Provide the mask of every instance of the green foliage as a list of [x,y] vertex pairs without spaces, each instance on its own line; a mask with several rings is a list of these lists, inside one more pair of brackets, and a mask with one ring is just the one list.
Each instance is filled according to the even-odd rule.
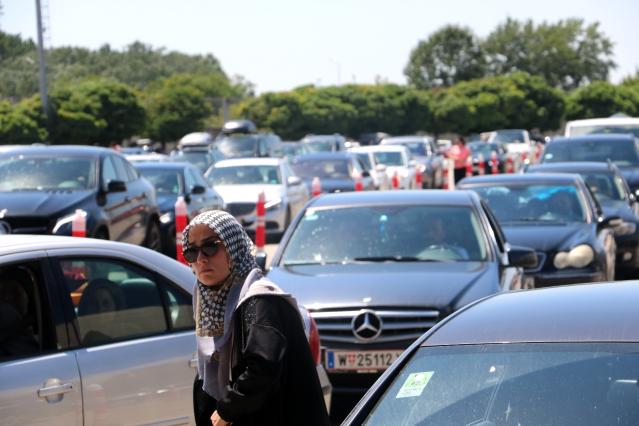
[[448,25],[433,33],[426,41],[420,41],[415,49],[411,52],[409,61],[404,71],[410,84],[418,88],[449,87],[459,82],[485,76],[485,65],[484,56],[479,41],[470,29],[452,25]]
[[568,97],[568,101],[566,117],[567,120],[603,117],[607,117],[616,113],[624,113],[630,116],[639,116],[639,92],[634,85],[624,85],[616,86],[604,81],[599,81],[573,91]]
[[572,89],[596,80],[606,80],[611,69],[616,66],[613,60],[612,43],[599,29],[599,23],[585,25],[583,19],[573,19],[561,20],[554,24],[545,23],[535,26],[531,20],[523,22],[508,18],[505,23],[501,24],[487,37],[482,46],[488,57],[488,68],[490,73],[497,75],[520,71],[543,77],[551,86]]
[[128,86],[112,80],[100,79],[90,79],[73,86],[59,87],[51,97],[51,102],[54,112],[53,117],[51,138],[53,143],[63,144],[96,144],[104,146],[119,142],[138,133],[143,127],[145,119],[145,112],[136,93]]
[[44,127],[40,124],[44,122],[41,105],[38,99],[27,99],[20,104],[14,107],[8,102],[4,101],[0,101],[0,145],[13,144],[30,144],[36,142],[44,142],[47,138],[47,133]]

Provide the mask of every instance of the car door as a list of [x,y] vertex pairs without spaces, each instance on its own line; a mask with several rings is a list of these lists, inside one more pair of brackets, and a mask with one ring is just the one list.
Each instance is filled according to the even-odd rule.
[[190,294],[152,271],[131,262],[99,256],[66,256],[56,259],[56,273],[65,282],[67,302],[73,305],[76,344],[73,353],[77,360],[82,380],[85,424],[156,424],[171,425],[192,424],[192,385],[195,374],[195,351],[193,314]]
[[146,236],[147,229],[150,219],[150,206],[154,201],[153,187],[140,177],[138,173],[130,163],[120,156],[114,155],[113,159],[116,169],[117,179],[125,182],[126,186],[125,196],[126,204],[126,209],[124,213],[126,225],[122,241],[140,245],[144,243]]
[[[122,175],[117,172],[114,156],[109,155],[103,158],[102,163],[100,183],[101,187],[101,198],[100,203],[102,206],[108,226],[110,239],[117,241],[126,241],[127,230],[131,225],[131,220],[128,214],[130,203],[126,189],[122,190],[122,186],[126,186],[126,182],[122,180]],[[112,182],[116,182],[117,188],[114,187]]]
[[[44,252],[31,252],[28,256],[23,254],[3,256],[0,267],[0,300],[0,359],[0,423],[4,425],[83,425],[82,387],[77,363],[73,352],[66,350],[68,343],[67,327],[59,302],[59,290],[53,278]],[[19,319],[13,325],[9,323],[9,318]],[[7,293],[12,293],[19,296],[11,299]],[[10,301],[23,300],[15,305]],[[10,287],[17,291],[7,292]]]

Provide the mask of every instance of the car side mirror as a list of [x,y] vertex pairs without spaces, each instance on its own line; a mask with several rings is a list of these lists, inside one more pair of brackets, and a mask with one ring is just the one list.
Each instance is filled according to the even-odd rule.
[[361,174],[362,177],[370,177],[370,174],[368,170],[363,170]]
[[110,180],[107,185],[107,192],[125,192],[127,189],[126,184],[124,181],[116,180]]
[[194,194],[202,194],[206,192],[206,188],[205,187],[201,185],[196,184],[192,186],[191,193]]
[[538,263],[538,259],[537,255],[535,251],[527,247],[515,246],[511,246],[508,252],[509,265],[526,268],[535,268]]
[[302,180],[300,177],[296,176],[289,176],[287,179],[287,184],[290,186],[296,186],[302,184]]
[[267,256],[266,252],[262,251],[258,251],[256,255],[255,256],[255,260],[260,269],[265,272],[266,270],[266,264]]
[[605,228],[616,228],[622,225],[623,223],[623,219],[618,216],[608,216],[600,220],[600,227]]

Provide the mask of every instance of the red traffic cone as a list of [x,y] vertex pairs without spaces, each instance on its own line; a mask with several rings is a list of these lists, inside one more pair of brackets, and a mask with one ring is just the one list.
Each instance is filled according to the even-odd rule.
[[87,214],[84,210],[80,209],[76,209],[74,216],[72,220],[72,237],[86,237],[86,218]]
[[491,158],[491,174],[498,174],[499,172],[499,162],[498,158],[497,153],[496,151],[492,151]]
[[174,206],[175,214],[175,229],[176,251],[176,260],[184,264],[189,264],[186,260],[183,255],[183,231],[187,225],[188,219],[188,214],[186,202],[182,196],[179,196],[176,201]]
[[321,183],[319,177],[317,177],[317,176],[313,178],[311,187],[312,189],[312,195],[313,197],[318,196],[321,194]]
[[258,195],[258,200],[256,206],[256,221],[255,240],[255,244],[258,251],[264,251],[265,241],[265,195],[263,190]]

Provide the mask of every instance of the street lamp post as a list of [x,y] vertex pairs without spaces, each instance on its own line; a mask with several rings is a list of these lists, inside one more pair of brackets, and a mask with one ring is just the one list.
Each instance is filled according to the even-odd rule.
[[45,56],[43,41],[43,37],[42,14],[40,0],[36,0],[37,26],[38,45],[39,67],[39,82],[40,96],[44,112],[48,121],[49,113],[48,95],[47,86]]

